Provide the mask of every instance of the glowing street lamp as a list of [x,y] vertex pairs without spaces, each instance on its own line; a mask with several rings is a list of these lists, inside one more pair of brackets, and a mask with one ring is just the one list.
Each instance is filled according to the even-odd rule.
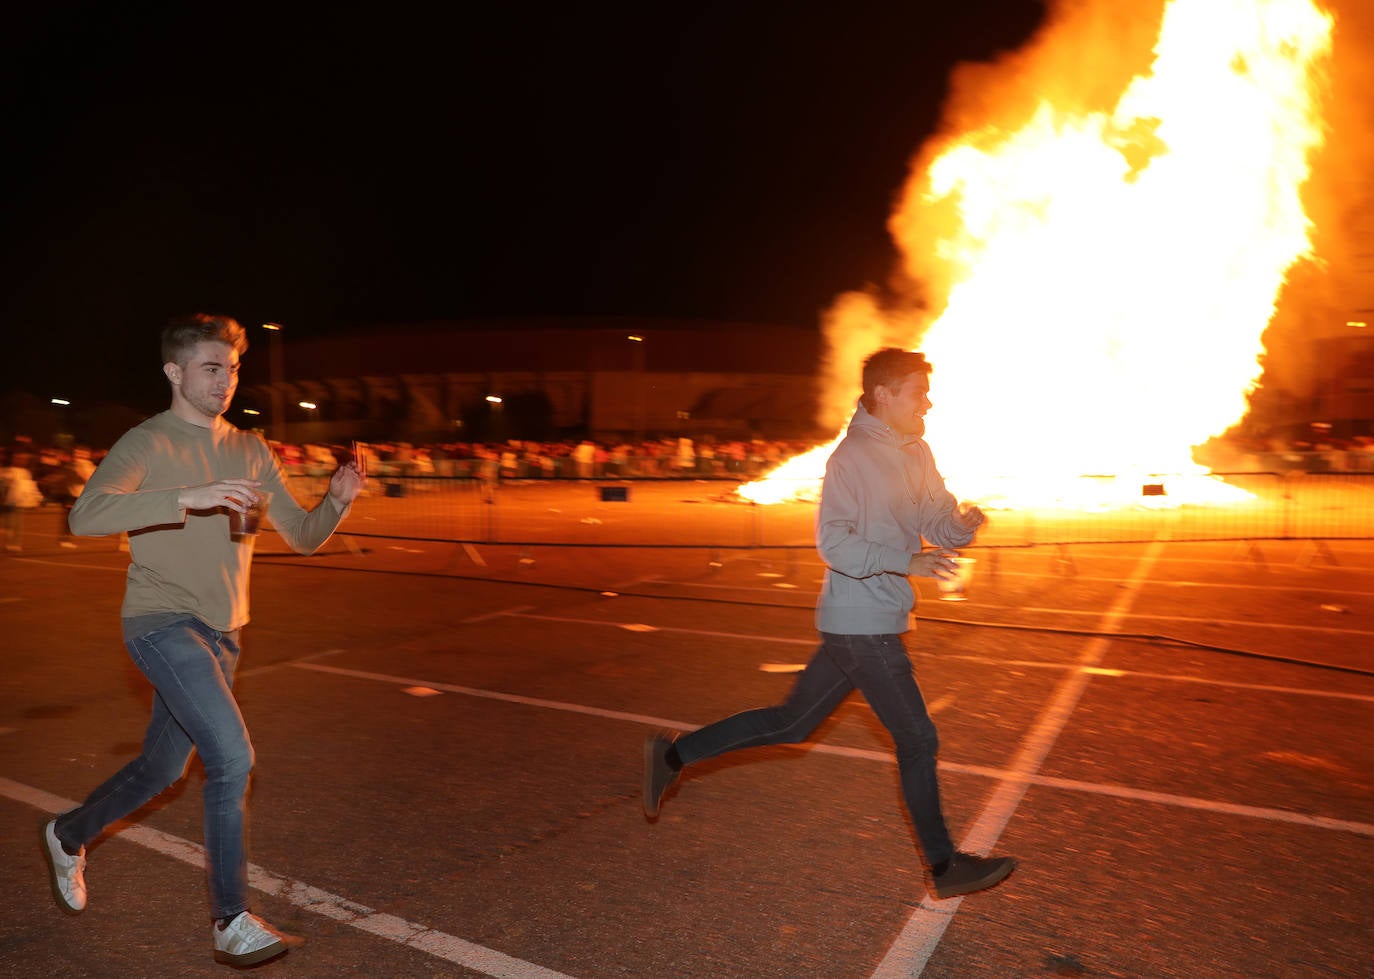
[[276,323],[263,323],[262,328],[269,332],[269,355],[272,415],[272,431],[274,440],[280,442],[284,440],[285,413],[283,399],[284,370],[281,344],[282,326]]
[[644,336],[630,333],[625,339],[635,344],[633,360],[634,368],[634,395],[635,399],[634,416],[635,442],[642,442],[645,436],[646,422],[646,398],[645,353]]

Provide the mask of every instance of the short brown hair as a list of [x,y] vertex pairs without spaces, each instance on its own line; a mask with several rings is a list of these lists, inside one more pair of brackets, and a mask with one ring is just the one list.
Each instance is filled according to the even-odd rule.
[[199,313],[172,319],[162,333],[161,342],[162,364],[174,362],[185,368],[194,347],[201,342],[209,340],[228,344],[241,356],[247,351],[248,345],[246,333],[239,323],[231,317]]
[[872,412],[875,387],[882,386],[891,389],[898,387],[907,376],[914,373],[930,374],[933,368],[922,353],[909,351],[894,347],[879,349],[865,360],[862,372],[863,400],[864,408]]

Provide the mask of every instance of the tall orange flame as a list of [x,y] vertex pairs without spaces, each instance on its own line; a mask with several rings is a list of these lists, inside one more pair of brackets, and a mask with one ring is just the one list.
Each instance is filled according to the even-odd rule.
[[[909,278],[944,302],[918,344],[935,366],[928,430],[942,468],[956,494],[990,503],[1076,503],[1067,488],[1084,474],[1116,474],[1139,495],[1140,476],[1206,472],[1192,462],[1191,449],[1243,418],[1247,393],[1260,374],[1261,339],[1290,265],[1309,253],[1311,227],[1300,198],[1312,154],[1322,141],[1318,70],[1330,52],[1332,18],[1308,0],[1167,0],[1149,69],[1130,79],[1110,110],[1091,111],[1041,100],[1016,129],[990,124],[943,142],[929,164],[915,172],[890,223]],[[873,336],[873,325],[914,349],[917,330],[859,296],[838,304],[831,335]],[[825,445],[740,492],[762,503],[784,498],[818,477],[831,447]],[[844,409],[852,410],[859,355],[834,367],[849,381]]]

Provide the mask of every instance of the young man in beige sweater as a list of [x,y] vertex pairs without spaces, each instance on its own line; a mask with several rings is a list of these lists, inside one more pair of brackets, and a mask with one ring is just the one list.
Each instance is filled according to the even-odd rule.
[[156,691],[141,754],[92,792],[82,805],[46,822],[41,830],[54,894],[64,912],[78,913],[86,907],[85,846],[109,826],[136,810],[183,777],[193,749],[199,753],[205,768],[204,827],[215,960],[237,966],[250,965],[282,954],[301,940],[278,932],[248,910],[245,799],[254,755],[232,688],[240,648],[239,631],[249,620],[249,578],[254,538],[237,523],[255,502],[266,501],[273,526],[293,550],[308,555],[326,543],[362,489],[366,478],[349,463],[333,473],[327,495],[309,512],[295,503],[275,455],[260,436],[239,430],[224,419],[237,385],[240,355],[248,348],[244,331],[234,319],[200,314],[173,321],[162,334],[162,369],[172,389],[171,408],[136,426],[119,439],[91,477],[70,514],[71,530],[82,537],[128,533],[131,559],[122,611],[124,645]]

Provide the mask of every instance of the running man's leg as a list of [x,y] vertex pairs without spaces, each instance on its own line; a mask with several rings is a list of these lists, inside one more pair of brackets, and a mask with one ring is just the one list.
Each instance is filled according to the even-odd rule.
[[785,701],[778,705],[741,712],[679,737],[675,744],[678,757],[684,765],[743,748],[804,741],[853,689],[851,681],[839,667],[823,642],[817,648],[810,662],[798,677]]
[[204,806],[205,838],[213,915],[218,918],[232,916],[248,907],[245,838],[245,798],[254,756],[247,731],[230,687],[239,652],[236,633],[219,633],[192,616],[178,616],[150,632],[125,638],[132,659],[158,691],[142,754],[94,792],[81,807],[59,818],[56,831],[63,845],[83,845],[111,823],[126,816],[181,777],[193,744],[205,767]]
[[193,747],[191,739],[175,720],[160,695],[155,693],[150,721],[146,730],[141,753],[90,793],[82,805],[57,817],[54,829],[59,840],[70,853],[91,842],[107,827],[134,812],[179,780],[185,773]]
[[825,641],[834,651],[835,658],[869,703],[894,740],[904,797],[927,862],[934,866],[949,859],[955,850],[942,812],[937,772],[938,734],[913,673],[912,662],[899,635],[825,635]]

